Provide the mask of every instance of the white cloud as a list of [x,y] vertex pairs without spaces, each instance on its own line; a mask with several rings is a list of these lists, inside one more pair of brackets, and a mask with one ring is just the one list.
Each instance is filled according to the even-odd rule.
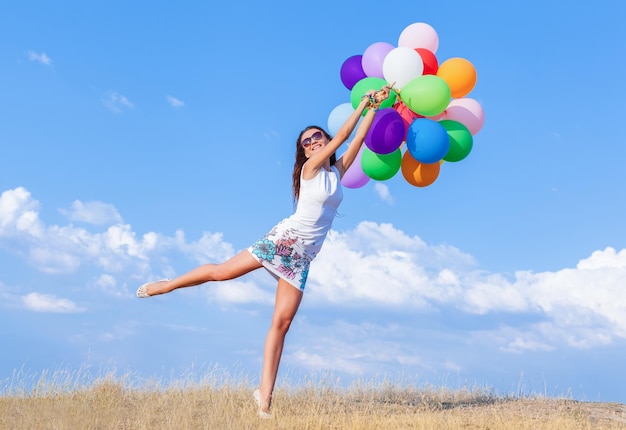
[[460,294],[456,297],[457,306],[468,312],[478,314],[485,314],[492,311],[523,312],[531,310],[531,304],[523,291],[520,291],[516,283],[510,283],[504,276],[497,274],[489,274],[479,272],[475,273],[468,273],[462,281],[462,287],[456,291]]
[[184,106],[184,102],[172,96],[168,95],[167,94],[166,98],[168,102],[171,106],[175,108],[179,108]]
[[[54,225],[46,226],[39,219],[39,202],[33,199],[28,191],[23,188],[4,191],[0,197],[0,244],[11,239],[11,248],[14,252],[28,255],[29,261],[41,271],[48,273],[72,273],[84,264],[91,264],[109,271],[118,271],[125,267],[132,266],[135,270],[148,260],[147,254],[157,246],[156,234],[148,234],[139,240],[129,225],[119,224],[108,227],[105,231],[93,233],[84,228],[79,228],[71,225],[63,226]],[[110,207],[107,212],[115,214],[115,209]]]
[[19,187],[12,190],[4,191],[0,196],[0,236],[18,236],[25,235],[35,237],[41,237],[43,231],[43,227],[38,217],[39,203],[31,198],[31,194],[23,187]]
[[21,297],[23,304],[27,309],[38,312],[69,313],[83,312],[84,310],[76,305],[75,303],[67,299],[58,298],[52,295],[47,295],[34,292]]
[[589,270],[606,267],[612,267],[620,269],[626,269],[626,248],[618,252],[614,249],[609,247],[603,250],[594,251],[590,257],[579,261],[576,267],[580,270]]
[[[511,277],[479,270],[473,257],[449,245],[429,245],[417,236],[410,236],[389,224],[362,222],[351,231],[331,231],[323,250],[313,264],[306,291],[308,303],[315,307],[332,305],[414,311],[443,310],[478,315],[503,314],[532,316],[533,324],[504,333],[500,340],[503,350],[517,351],[546,348],[562,342],[580,349],[607,344],[626,336],[626,250],[617,251],[611,248],[596,251],[570,268],[547,272],[518,271]],[[117,295],[128,294],[127,284],[116,279],[139,281],[173,276],[180,273],[172,260],[178,255],[199,264],[224,260],[234,254],[234,246],[224,241],[223,234],[206,232],[196,241],[188,241],[181,230],[168,237],[154,232],[138,235],[129,224],[118,223],[96,232],[70,225],[45,225],[39,218],[39,204],[24,187],[3,192],[0,198],[0,246],[10,252],[27,257],[29,262],[39,270],[48,273],[72,273],[83,267],[96,272],[93,276],[95,286],[107,289]],[[261,270],[252,277],[212,286],[207,291],[211,300],[226,303],[271,303],[274,283],[272,278]],[[104,205],[104,211],[110,219],[120,216],[111,205]],[[72,213],[94,213],[81,204]]]
[[477,270],[471,257],[452,247],[427,245],[417,237],[410,237],[388,225],[363,222],[354,230],[341,233],[332,232],[322,252],[313,264],[308,291],[311,300],[323,303],[336,303],[342,306],[382,306],[409,309],[453,307],[467,313],[480,314],[497,313],[528,314],[542,318],[543,322],[534,325],[524,334],[516,333],[520,340],[511,344],[509,350],[529,349],[560,342],[579,348],[583,348],[610,343],[614,338],[626,338],[626,249],[618,252],[611,248],[595,252],[588,258],[581,260],[575,268],[567,268],[553,272],[534,273],[526,271],[517,272],[511,281],[502,275]]
[[528,350],[533,351],[550,351],[555,348],[549,346],[544,343],[531,340],[525,340],[518,337],[505,348],[501,349],[506,352],[510,352],[521,353]]
[[[172,276],[176,273],[169,263],[174,255],[181,254],[198,263],[223,260],[234,255],[234,249],[232,245],[223,241],[222,234],[205,232],[198,241],[187,242],[183,232],[178,230],[172,238],[152,232],[139,236],[133,231],[131,225],[119,223],[112,225],[102,231],[93,232],[85,228],[68,225],[44,225],[39,218],[39,204],[26,189],[21,187],[3,192],[0,198],[0,245],[15,253],[28,256],[28,261],[40,271],[53,274],[73,273],[81,267],[88,266],[99,268],[111,276],[123,273],[129,278],[143,279],[152,276],[151,263],[161,271],[158,275]],[[70,214],[93,222],[98,221],[121,219],[116,209],[110,205],[96,204],[88,205],[78,204]]]
[[122,297],[127,297],[130,293],[128,286],[124,283],[119,281],[116,277],[110,274],[105,273],[99,275],[92,281],[90,285],[96,288],[109,296],[121,298]]
[[115,288],[117,283],[114,277],[108,274],[102,274],[95,280],[94,285],[98,287],[106,290],[107,289]]
[[434,302],[445,302],[459,295],[460,286],[455,280],[457,271],[465,273],[475,264],[471,256],[464,254],[455,248],[446,246],[428,246],[418,236],[410,237],[388,224],[378,224],[370,222],[362,222],[352,231],[341,233],[331,232],[322,251],[312,265],[311,288],[313,299],[335,303],[372,304],[391,306],[410,306],[418,308],[430,307]]
[[311,371],[322,371],[343,372],[353,375],[357,375],[375,372],[389,364],[405,366],[416,366],[424,368],[432,367],[415,353],[415,345],[411,342],[397,342],[397,335],[400,330],[398,326],[391,324],[386,326],[372,323],[365,323],[355,324],[339,320],[333,322],[327,326],[308,326],[309,333],[304,333],[307,340],[294,348],[293,352],[286,356],[286,361],[294,363]]
[[115,113],[121,113],[125,109],[131,109],[134,107],[133,103],[124,96],[114,91],[108,91],[105,95],[102,101],[103,104],[106,108]]
[[206,263],[208,261],[222,261],[234,255],[234,248],[231,244],[224,242],[222,233],[214,233],[204,232],[201,238],[195,242],[187,242],[183,230],[178,230],[172,238],[159,237],[161,242],[169,247],[177,249],[184,253],[200,264]]
[[109,330],[102,333],[98,336],[99,340],[103,342],[112,342],[125,339],[131,337],[135,336],[137,332],[134,327],[135,323],[130,323],[130,325],[123,325],[125,326],[117,325],[112,327],[108,327]]
[[286,357],[286,361],[292,361],[305,368],[315,371],[327,371],[344,372],[353,375],[359,375],[365,373],[366,367],[358,360],[343,357],[345,350],[342,350],[339,355],[333,351],[326,349],[319,352],[310,352],[308,347],[307,350],[299,349],[295,351]]
[[[259,288],[258,282],[249,282],[245,280],[233,280],[229,281],[212,284],[207,288],[207,295],[211,302],[242,303],[257,303],[274,304],[274,295],[272,290],[272,292]],[[268,276],[264,272],[263,275]]]
[[272,129],[271,129],[264,131],[264,136],[267,141],[269,142],[278,141],[280,138],[280,136],[278,132]]
[[33,51],[29,51],[28,50],[27,55],[30,61],[37,62],[47,66],[52,64],[52,60],[44,53],[37,53]]
[[31,264],[38,267],[43,272],[51,274],[63,274],[75,272],[81,265],[81,259],[79,255],[74,254],[67,250],[54,249],[54,247],[43,244],[39,247],[32,247],[29,251],[29,257]]
[[382,200],[388,203],[392,204],[395,200],[391,194],[387,185],[379,182],[376,182],[374,188],[379,197]]
[[73,202],[70,210],[62,209],[59,211],[63,214],[68,217],[69,220],[74,221],[97,225],[103,225],[121,223],[122,219],[119,213],[112,205],[97,201],[84,203],[78,200]]

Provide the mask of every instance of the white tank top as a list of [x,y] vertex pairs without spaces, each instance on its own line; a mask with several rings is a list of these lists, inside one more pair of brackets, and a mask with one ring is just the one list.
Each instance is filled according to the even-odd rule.
[[335,217],[343,196],[339,171],[335,166],[331,166],[331,172],[321,168],[319,173],[313,179],[305,180],[301,176],[299,197],[296,208],[295,213],[284,221],[291,227],[295,229],[305,245],[305,251],[311,258],[315,257],[320,250]]

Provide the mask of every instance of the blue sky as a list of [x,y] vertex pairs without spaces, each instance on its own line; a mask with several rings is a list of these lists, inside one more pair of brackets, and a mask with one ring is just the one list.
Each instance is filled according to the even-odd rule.
[[331,109],[350,100],[338,74],[344,60],[381,41],[396,45],[402,29],[415,22],[429,23],[439,34],[438,60],[463,56],[475,66],[479,80],[470,94],[484,109],[486,121],[465,161],[443,164],[438,180],[427,188],[412,187],[399,174],[391,179],[348,190],[326,245],[313,266],[303,303],[290,332],[279,377],[286,379],[331,373],[345,381],[395,379],[418,384],[491,387],[504,393],[534,392],[592,400],[625,402],[626,377],[619,365],[626,353],[626,220],[623,122],[626,68],[622,1],[579,3],[530,1],[505,4],[452,1],[444,5],[431,2],[264,4],[155,1],[149,6],[116,1],[102,2],[4,2],[0,7],[0,222],[0,381],[5,385],[19,368],[30,374],[54,369],[110,369],[144,376],[177,377],[192,368],[218,367],[258,378],[264,337],[270,321],[275,281],[262,270],[232,282],[195,288],[147,300],[136,300],[134,292],[144,281],[177,275],[202,263],[219,261],[243,249],[292,211],[290,183],[295,137],[308,124],[326,125]]

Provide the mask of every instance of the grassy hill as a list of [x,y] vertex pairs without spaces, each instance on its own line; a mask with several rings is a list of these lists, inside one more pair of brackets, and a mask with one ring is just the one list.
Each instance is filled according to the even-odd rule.
[[565,398],[546,398],[539,396],[498,396],[484,389],[466,390],[452,390],[433,387],[419,388],[389,384],[375,385],[360,384],[347,388],[330,387],[319,384],[295,388],[279,388],[274,395],[273,418],[262,421],[257,417],[250,384],[209,381],[195,382],[181,381],[167,386],[147,381],[141,387],[122,378],[109,377],[93,381],[90,385],[77,384],[70,379],[54,377],[50,383],[43,378],[28,389],[23,384],[6,388],[0,398],[0,429],[95,429],[302,429],[581,429],[626,429],[626,404],[581,402]]

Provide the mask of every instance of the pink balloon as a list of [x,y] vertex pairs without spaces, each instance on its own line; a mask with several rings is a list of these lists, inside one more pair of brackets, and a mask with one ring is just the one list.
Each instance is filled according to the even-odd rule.
[[465,97],[451,100],[448,106],[444,111],[441,117],[443,119],[453,120],[459,122],[467,127],[472,135],[474,135],[480,131],[484,123],[484,112],[479,102],[474,99]]
[[406,46],[414,49],[419,48],[424,48],[430,51],[434,54],[437,50],[439,41],[438,36],[433,27],[428,24],[421,22],[414,23],[406,27],[399,36],[398,46]]
[[362,187],[369,182],[370,178],[365,174],[361,166],[361,157],[365,146],[363,145],[360,149],[354,161],[344,174],[341,180],[341,184],[348,188],[358,188]]
[[378,77],[384,79],[383,68],[383,63],[386,56],[395,47],[390,44],[385,42],[376,42],[368,47],[364,52],[362,56],[362,66],[363,70],[368,77]]

